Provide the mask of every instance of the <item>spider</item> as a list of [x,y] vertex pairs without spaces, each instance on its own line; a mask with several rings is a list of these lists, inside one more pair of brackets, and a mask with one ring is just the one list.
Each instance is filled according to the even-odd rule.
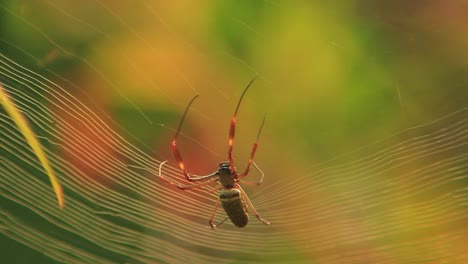
[[[215,187],[214,191],[221,189],[209,221],[209,225],[213,229],[217,228],[213,221],[220,203],[228,216],[217,225],[221,225],[228,217],[234,225],[241,228],[247,225],[249,217],[248,207],[258,220],[267,225],[271,224],[261,217],[254,207],[247,195],[240,185],[241,179],[247,176],[250,170],[252,163],[261,175],[261,179],[255,184],[260,185],[265,175],[253,160],[257,149],[260,135],[265,121],[264,117],[258,133],[256,141],[253,146],[246,168],[242,174],[238,174],[234,164],[233,153],[232,155],[237,115],[240,105],[245,94],[255,79],[255,76],[244,90],[239,100],[230,124],[228,147],[228,161],[223,161],[219,163],[216,171],[210,174],[201,176],[197,175],[190,175],[186,170],[182,157],[177,148],[177,140],[182,124],[191,105],[198,95],[191,99],[182,117],[172,142],[171,148],[180,169],[188,182],[203,181],[202,182],[184,186],[175,183],[163,177],[161,173],[162,166],[167,160],[161,163],[159,167],[159,178],[165,182],[176,186],[182,190],[187,190],[211,184],[217,182],[222,186]],[[256,183],[247,182],[243,183],[254,184]]]

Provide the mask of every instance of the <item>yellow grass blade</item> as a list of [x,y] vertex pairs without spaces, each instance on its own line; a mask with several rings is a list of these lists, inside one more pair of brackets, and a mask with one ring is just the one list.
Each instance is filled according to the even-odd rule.
[[10,116],[16,124],[35,154],[38,158],[43,167],[50,179],[53,188],[56,194],[58,202],[60,208],[64,207],[63,191],[58,179],[55,175],[53,170],[49,163],[47,158],[42,148],[40,143],[32,130],[28,124],[27,120],[23,115],[16,107],[13,101],[0,83],[0,101],[3,105],[6,111]]

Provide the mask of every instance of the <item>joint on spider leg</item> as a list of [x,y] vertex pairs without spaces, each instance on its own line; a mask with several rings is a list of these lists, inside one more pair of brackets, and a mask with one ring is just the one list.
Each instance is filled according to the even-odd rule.
[[260,172],[261,176],[259,181],[257,182],[257,186],[260,186],[262,184],[263,180],[265,174],[264,173],[252,159],[252,163],[256,169]]
[[264,224],[266,225],[270,225],[270,222],[264,219],[258,214],[254,215],[256,216],[256,218]]
[[216,230],[216,226],[211,219],[209,222],[209,224],[212,230]]
[[182,191],[188,190],[187,186],[177,185],[175,185],[179,188],[177,189],[184,190]]
[[193,178],[191,178],[193,177],[189,175],[189,176],[185,178],[188,182],[193,182],[197,180]]

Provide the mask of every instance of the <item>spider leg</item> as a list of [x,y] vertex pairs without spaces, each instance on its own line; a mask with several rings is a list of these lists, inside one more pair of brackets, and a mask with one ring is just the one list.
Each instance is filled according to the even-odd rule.
[[266,114],[264,117],[258,133],[256,141],[253,146],[249,160],[247,166],[245,170],[239,177],[240,178],[247,176],[250,170],[250,168],[253,162],[254,165],[257,169],[262,175],[259,184],[262,182],[264,174],[263,173],[259,168],[253,161],[258,145],[259,139],[260,136],[265,122]]
[[270,222],[267,221],[261,217],[254,207],[251,201],[245,192],[240,185],[237,185],[237,187],[241,192],[245,200],[252,211],[252,212],[258,220],[262,222],[262,223],[266,225],[270,225]]
[[228,150],[228,158],[229,164],[231,171],[235,171],[233,156],[232,152],[233,150],[233,144],[235,133],[235,128],[237,119],[237,115],[240,105],[245,94],[251,85],[254,81],[255,81],[256,77],[255,75],[254,77],[247,86],[244,90],[240,98],[233,116],[231,120],[229,133]]
[[[245,184],[252,185],[256,185],[258,186],[262,184],[264,177],[264,173],[253,160],[252,163],[260,174],[261,174],[260,179],[258,182],[243,181],[245,180],[239,181]],[[247,176],[247,174],[241,174],[243,175],[239,175],[239,179]]]
[[220,202],[219,198],[216,202],[215,206],[211,215],[209,222],[210,227],[214,230],[216,227],[217,226],[213,223],[214,217],[216,213],[220,203]]
[[179,167],[183,173],[187,181],[196,181],[208,178],[214,176],[214,174],[210,174],[205,176],[192,176],[188,174],[185,168],[185,164],[184,163],[181,155],[177,148],[177,138],[179,134],[183,123],[189,109],[191,105],[198,96],[197,94],[196,96],[192,98],[184,112],[184,113],[179,124],[171,145],[171,149],[177,162]]
[[228,217],[225,218],[221,221],[216,224],[215,226],[219,226],[218,227],[222,224],[228,219],[230,218]]
[[[219,179],[217,178],[211,179],[207,181],[191,185],[180,185],[176,183],[169,180],[162,176],[162,166],[168,161],[165,161],[161,163],[159,167],[159,176],[158,174],[159,179],[160,179],[166,183],[173,185],[182,190],[187,190],[200,187],[206,185],[212,184],[212,183],[217,181]],[[215,173],[212,174],[204,176],[197,176],[200,177],[202,179],[204,179],[212,177],[218,175]]]

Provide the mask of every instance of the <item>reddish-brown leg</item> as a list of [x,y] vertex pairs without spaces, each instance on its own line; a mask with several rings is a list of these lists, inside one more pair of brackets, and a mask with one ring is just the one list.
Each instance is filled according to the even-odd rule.
[[[249,172],[251,165],[252,165],[255,154],[258,147],[259,138],[261,134],[263,126],[264,126],[266,116],[264,116],[263,120],[258,133],[256,141],[253,146],[249,160],[247,166],[245,170],[239,177],[240,178],[247,176]],[[257,169],[262,173],[262,177],[260,181],[260,184],[263,179],[263,173],[258,167],[256,164],[254,164]]]
[[172,151],[177,162],[179,166],[185,177],[188,181],[192,181],[192,179],[187,172],[185,168],[185,165],[183,161],[182,157],[177,148],[177,138],[179,134],[181,127],[189,109],[194,100],[199,96],[197,94],[196,96],[192,98],[187,107],[185,110],[180,122],[175,135],[172,142],[171,147]]
[[212,229],[214,230],[216,227],[216,226],[213,222],[215,216],[220,203],[220,202],[219,198],[216,203],[210,218],[209,220],[209,224]]
[[184,163],[181,155],[177,148],[177,138],[179,134],[184,120],[191,105],[198,96],[197,94],[196,96],[192,98],[184,112],[172,142],[171,147],[172,151],[177,162],[179,167],[183,173],[188,182],[189,181],[195,181],[207,179],[213,177],[217,175],[217,173],[215,172],[211,174],[200,176],[193,175],[189,175],[185,168],[185,164]]
[[[244,184],[252,185],[256,185],[258,186],[262,184],[264,176],[264,172],[257,166],[255,162],[252,161],[252,163],[259,172],[261,176],[260,175],[260,180],[257,182],[253,182],[242,180],[240,180],[238,181]],[[248,176],[243,174],[244,175],[239,175],[239,179]]]
[[234,114],[231,120],[229,133],[228,150],[228,159],[231,171],[235,171],[233,156],[233,143],[235,134],[235,130],[237,115],[240,105],[245,94],[251,85],[254,81],[255,81],[256,77],[256,75],[250,82],[244,90],[240,98],[238,103]]

